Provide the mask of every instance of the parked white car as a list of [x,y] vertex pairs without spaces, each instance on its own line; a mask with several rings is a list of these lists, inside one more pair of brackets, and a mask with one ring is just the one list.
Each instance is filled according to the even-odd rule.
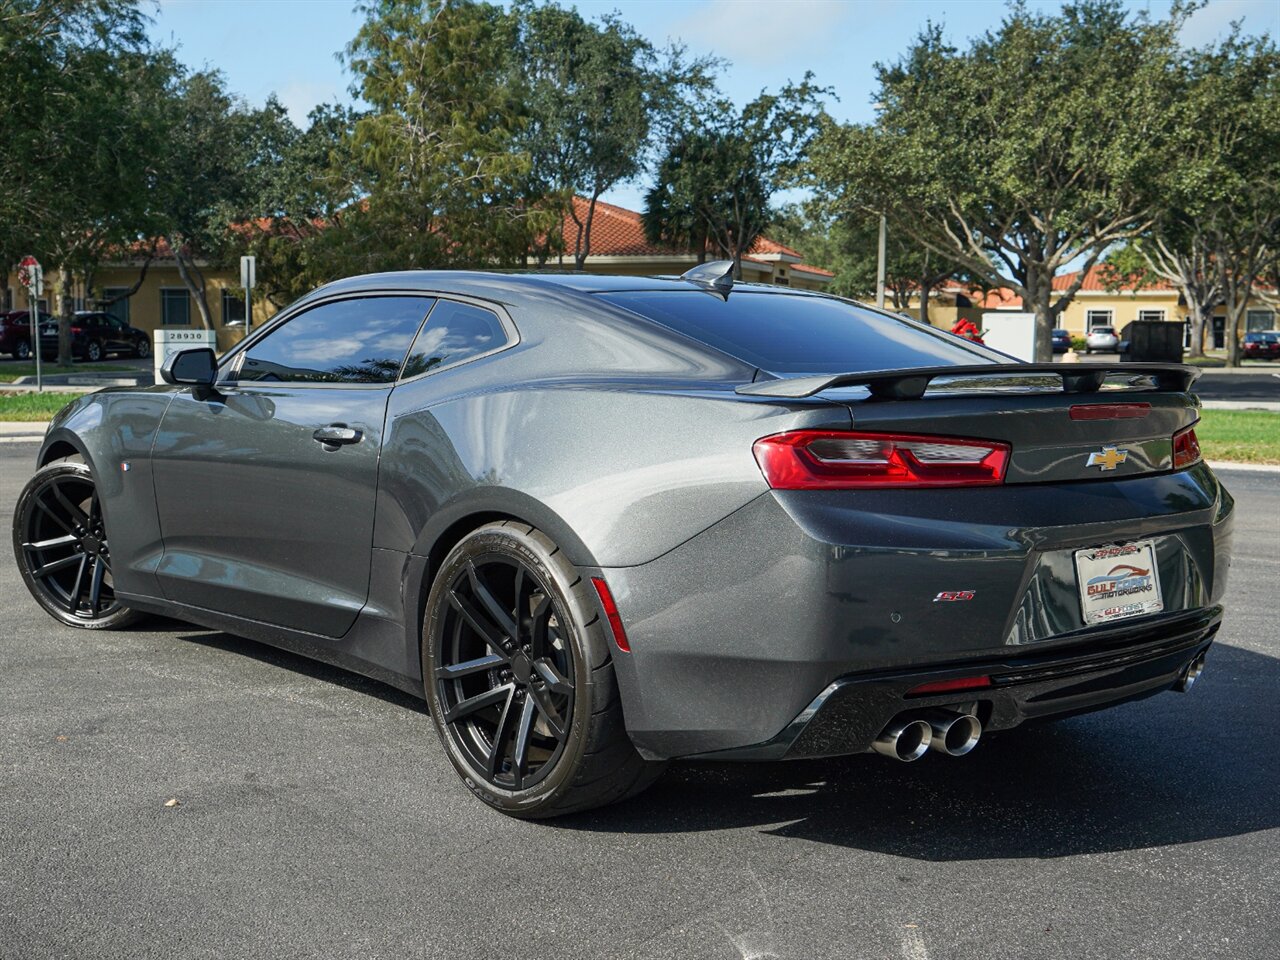
[[1119,341],[1114,328],[1109,326],[1100,326],[1092,329],[1086,336],[1086,353],[1091,353],[1096,351],[1107,352],[1114,352],[1118,349]]

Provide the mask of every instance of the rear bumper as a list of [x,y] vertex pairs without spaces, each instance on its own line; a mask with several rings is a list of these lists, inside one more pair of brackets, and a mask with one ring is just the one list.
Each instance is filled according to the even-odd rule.
[[[1138,648],[1183,632],[1186,623],[1208,616],[1216,624],[1225,587],[1233,503],[1206,466],[1127,480],[930,491],[766,494],[668,553],[644,565],[603,569],[629,634],[631,652],[614,656],[628,733],[642,754],[652,759],[714,754],[771,743],[806,714],[825,690],[834,703],[875,701],[864,724],[837,737],[838,746],[821,752],[858,752],[893,714],[893,697],[941,672],[1008,673],[1029,664],[1066,662],[1115,647]],[[1144,539],[1155,540],[1164,611],[1103,626],[1084,626],[1072,557],[1077,548]],[[1150,674],[1110,684],[1131,689],[1106,690],[1113,668],[1103,666],[1097,691],[1067,682],[1050,713],[1092,708],[1168,687],[1177,670],[1155,663]],[[1041,691],[1028,688],[1020,693],[989,697],[994,730],[1051,709]],[[972,593],[968,602],[934,602],[950,590]],[[1207,621],[1185,643],[1207,642],[1211,623]]]
[[[1076,715],[1157,694],[1171,688],[1194,660],[1207,652],[1221,623],[1220,606],[1140,631],[1115,631],[1111,636],[1093,636],[1087,646],[1074,649],[1070,654],[1011,657],[922,670],[887,672],[842,677],[828,686],[780,734],[761,744],[701,755],[706,759],[765,760],[808,758],[867,752],[878,735],[892,720],[937,707],[961,708],[978,716],[986,731],[1009,730],[1026,721]],[[977,675],[990,676],[991,686],[971,691],[915,697],[908,692],[921,684]]]

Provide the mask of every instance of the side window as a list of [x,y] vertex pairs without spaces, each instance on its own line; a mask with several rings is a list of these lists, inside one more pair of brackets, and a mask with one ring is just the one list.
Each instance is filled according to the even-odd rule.
[[408,378],[491,351],[505,344],[508,336],[498,317],[490,310],[454,301],[440,300],[432,311],[410,350],[403,376]]
[[434,301],[427,297],[369,297],[322,304],[289,319],[247,350],[235,379],[242,381],[349,383],[389,383],[396,379],[408,348]]

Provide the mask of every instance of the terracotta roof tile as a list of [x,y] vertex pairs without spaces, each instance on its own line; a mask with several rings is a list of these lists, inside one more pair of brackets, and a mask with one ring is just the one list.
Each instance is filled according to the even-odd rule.
[[[1096,265],[1091,267],[1081,286],[1079,291],[1098,292],[1107,292],[1112,278],[1108,267],[1104,265]],[[1051,284],[1054,291],[1064,291],[1079,277],[1079,270],[1056,276]],[[1143,285],[1140,290],[1174,291],[1174,287],[1162,279],[1157,279],[1150,283]],[[1138,288],[1134,285],[1121,283],[1115,292],[1130,291]]]

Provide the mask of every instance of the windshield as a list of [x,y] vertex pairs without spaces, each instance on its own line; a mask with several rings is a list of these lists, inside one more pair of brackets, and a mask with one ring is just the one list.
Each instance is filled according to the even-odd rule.
[[726,300],[704,291],[672,290],[601,293],[601,298],[772,373],[836,373],[1006,361],[1005,355],[912,320],[887,315],[833,298],[735,291]]

